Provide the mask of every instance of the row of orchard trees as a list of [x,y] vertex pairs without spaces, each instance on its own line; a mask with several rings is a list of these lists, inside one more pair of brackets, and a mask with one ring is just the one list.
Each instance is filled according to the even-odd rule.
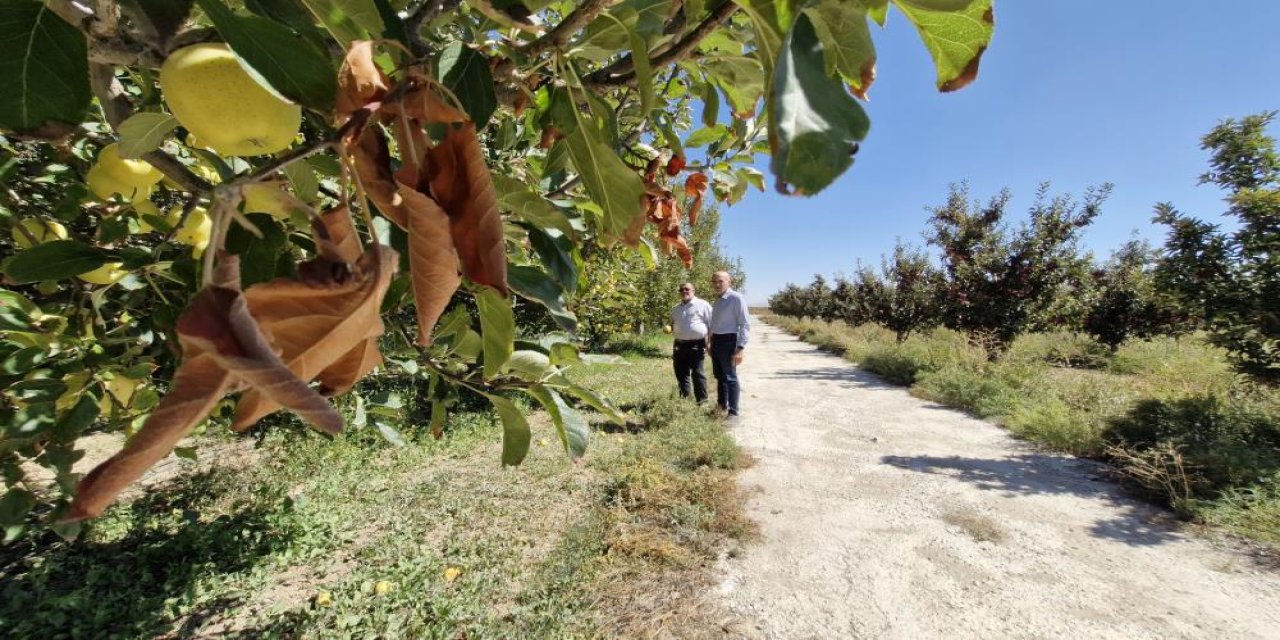
[[1085,331],[1113,350],[1128,339],[1205,330],[1212,341],[1228,350],[1240,370],[1268,382],[1280,381],[1280,156],[1266,130],[1277,114],[1270,112],[1222,122],[1202,139],[1202,147],[1210,153],[1209,169],[1199,180],[1227,190],[1228,215],[1239,224],[1232,230],[1182,214],[1166,203],[1157,204],[1153,221],[1167,227],[1166,242],[1159,249],[1137,240],[1127,242],[1102,263],[1079,249],[1079,235],[1097,216],[1111,185],[1089,190],[1079,202],[1068,196],[1049,197],[1046,186],[1040,189],[1027,222],[1014,229],[1007,222],[1008,191],[983,202],[972,200],[966,186],[954,186],[945,204],[933,208],[925,238],[937,255],[899,243],[878,269],[862,264],[851,277],[839,276],[831,285],[820,274],[805,288],[790,284],[770,299],[771,310],[782,315],[840,320],[853,324],[876,323],[894,331],[899,341],[939,325],[961,331],[996,357],[1020,334],[1044,330]]

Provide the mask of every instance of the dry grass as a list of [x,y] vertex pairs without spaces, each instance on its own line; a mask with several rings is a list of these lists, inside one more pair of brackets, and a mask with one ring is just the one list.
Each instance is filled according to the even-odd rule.
[[1004,541],[1006,535],[1002,528],[993,519],[970,508],[956,508],[943,513],[942,518],[944,522],[961,529],[977,542],[986,542],[999,543]]

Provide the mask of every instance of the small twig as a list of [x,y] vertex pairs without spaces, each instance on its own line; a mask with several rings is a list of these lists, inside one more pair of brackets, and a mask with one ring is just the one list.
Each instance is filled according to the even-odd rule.
[[585,27],[605,10],[618,0],[584,0],[574,10],[552,29],[540,37],[519,47],[522,52],[530,56],[536,56],[548,50],[562,48],[574,34]]
[[444,13],[458,7],[462,0],[426,0],[421,4],[403,21],[405,31],[414,55],[421,56],[427,55],[430,51],[431,47],[422,36],[421,32],[425,25]]

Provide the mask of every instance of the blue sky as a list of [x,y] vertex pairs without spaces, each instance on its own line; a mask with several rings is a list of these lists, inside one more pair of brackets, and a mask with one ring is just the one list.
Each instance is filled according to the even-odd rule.
[[1149,223],[1154,202],[1171,201],[1183,211],[1216,221],[1224,210],[1220,191],[1195,183],[1207,164],[1198,139],[1220,120],[1280,108],[1280,1],[1238,0],[1227,3],[1180,0],[996,0],[996,35],[984,58],[978,81],[958,93],[936,93],[932,63],[912,27],[900,13],[891,12],[886,29],[872,28],[879,56],[879,75],[866,106],[874,124],[852,168],[825,192],[811,198],[783,197],[772,191],[754,191],[723,212],[722,241],[728,254],[741,257],[748,275],[748,301],[761,302],[787,282],[809,283],[814,273],[852,272],[858,259],[875,264],[899,237],[920,245],[928,214],[924,207],[944,202],[950,182],[968,180],[973,195],[986,199],[1007,185],[1015,196],[1009,211],[1021,220],[1040,181],[1051,181],[1054,193],[1079,194],[1088,186],[1112,181],[1115,191],[1084,238],[1085,247],[1103,256],[1136,233],[1158,244],[1163,229]]

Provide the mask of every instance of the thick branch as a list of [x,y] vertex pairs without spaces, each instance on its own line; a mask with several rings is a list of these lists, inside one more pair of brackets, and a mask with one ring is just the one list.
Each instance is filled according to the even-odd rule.
[[[656,69],[682,60],[690,55],[702,41],[738,11],[739,7],[733,0],[727,0],[711,12],[709,16],[669,48],[652,59],[651,64]],[[635,79],[633,53],[610,65],[593,73],[586,80],[587,84],[602,86],[613,86],[633,83]]]

